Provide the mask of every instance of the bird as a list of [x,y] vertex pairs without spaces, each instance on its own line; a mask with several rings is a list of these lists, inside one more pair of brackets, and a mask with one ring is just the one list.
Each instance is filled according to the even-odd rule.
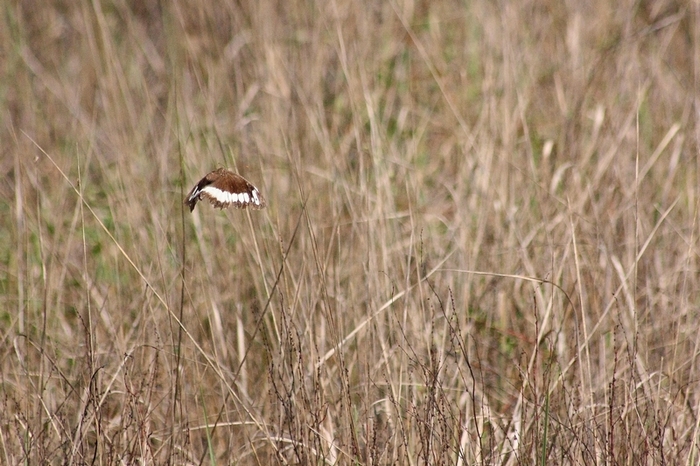
[[266,206],[266,201],[257,188],[239,174],[225,168],[218,168],[205,175],[192,189],[185,198],[184,202],[192,212],[199,200],[207,199],[216,208],[223,209],[232,206],[242,209],[246,208],[261,209]]

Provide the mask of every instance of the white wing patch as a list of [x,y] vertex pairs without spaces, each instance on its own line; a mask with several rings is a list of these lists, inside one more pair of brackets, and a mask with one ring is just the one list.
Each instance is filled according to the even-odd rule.
[[254,188],[250,194],[246,192],[240,193],[232,193],[210,186],[206,186],[201,191],[201,193],[205,193],[218,202],[222,204],[240,204],[244,206],[249,204],[253,204],[257,206],[261,205],[258,191]]

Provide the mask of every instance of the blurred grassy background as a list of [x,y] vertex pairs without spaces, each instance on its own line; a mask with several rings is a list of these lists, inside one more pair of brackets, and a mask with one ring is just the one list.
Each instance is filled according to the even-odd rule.
[[[700,6],[697,1],[559,2],[555,1],[221,2],[96,1],[5,1],[0,28],[0,180],[1,462],[7,464],[611,464],[696,464],[700,455],[700,297],[699,268]],[[235,168],[254,183],[269,200],[265,211],[217,211],[202,203],[191,215],[181,203],[186,191],[217,165]]]

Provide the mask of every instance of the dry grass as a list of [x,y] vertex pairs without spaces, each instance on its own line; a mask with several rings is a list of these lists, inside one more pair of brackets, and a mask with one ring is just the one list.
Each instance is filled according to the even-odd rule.
[[[3,5],[0,31],[1,185],[0,208],[1,396],[0,463],[9,464],[596,464],[697,464],[700,457],[700,230],[698,223],[700,175],[700,7],[697,2],[451,2],[186,2],[10,2]],[[181,203],[190,185],[215,166],[233,166],[256,184],[268,199],[268,210],[219,212],[202,203],[191,215]]]

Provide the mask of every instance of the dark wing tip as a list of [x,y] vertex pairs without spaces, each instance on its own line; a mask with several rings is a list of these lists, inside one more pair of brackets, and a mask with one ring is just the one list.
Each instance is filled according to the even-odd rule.
[[183,204],[187,205],[192,213],[196,205],[199,200],[199,195],[200,193],[199,188],[199,184],[190,191],[183,202]]
[[251,202],[251,207],[256,210],[258,210],[263,209],[267,207],[267,202],[265,197],[260,194],[259,190],[256,189],[258,188],[254,188],[257,196],[258,198],[258,204],[252,203]]

